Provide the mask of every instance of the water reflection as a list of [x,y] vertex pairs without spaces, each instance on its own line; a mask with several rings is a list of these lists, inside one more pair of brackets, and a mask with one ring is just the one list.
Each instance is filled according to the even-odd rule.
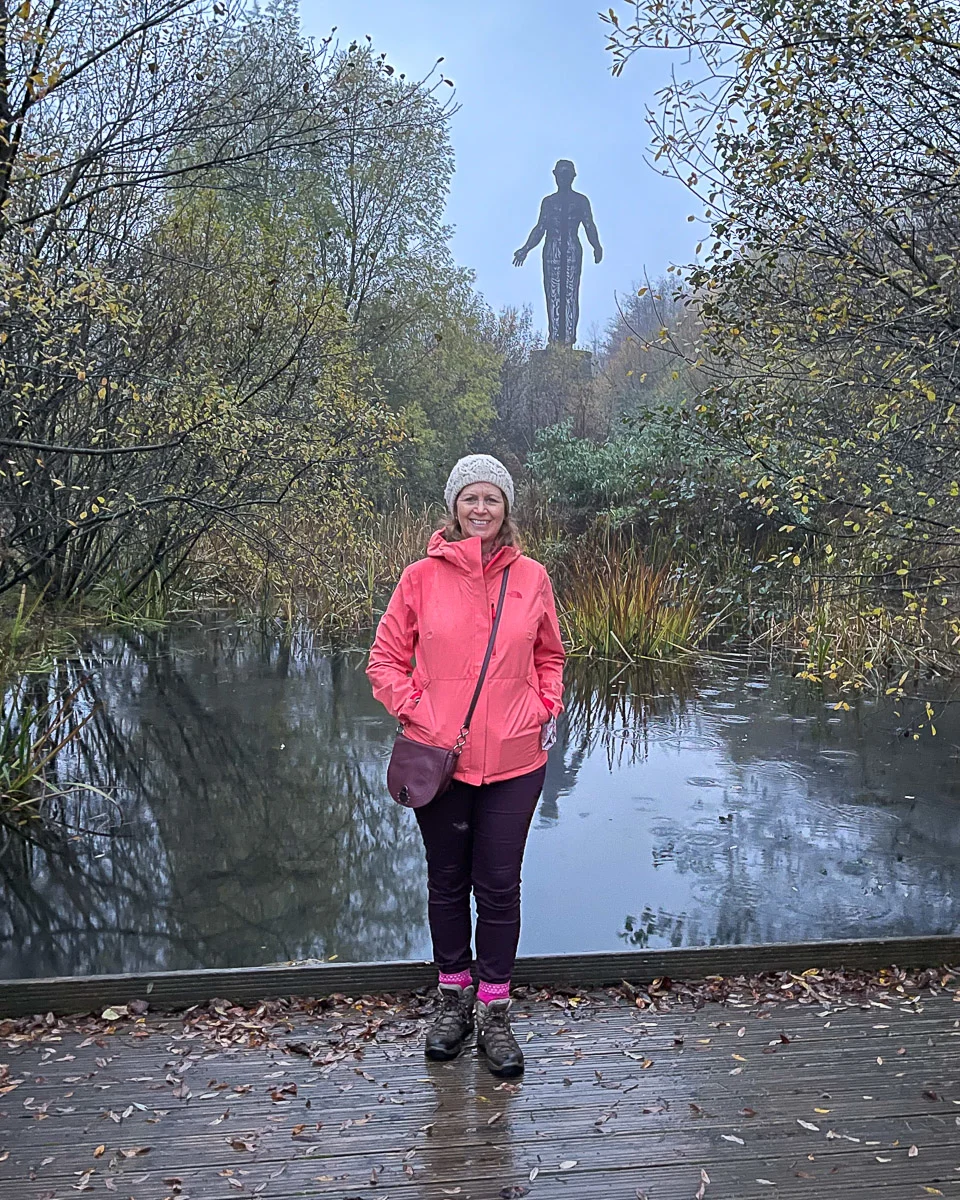
[[288,642],[244,636],[235,630],[212,633],[202,641],[172,634],[103,640],[95,650],[104,660],[90,694],[101,702],[72,761],[60,764],[65,776],[78,773],[118,798],[125,818],[117,837],[68,842],[64,848],[23,848],[0,859],[4,891],[10,898],[0,926],[0,971],[7,975],[237,965],[337,954],[346,959],[414,956],[424,952],[419,838],[398,808],[383,801],[381,782],[385,750],[383,723],[356,663],[310,651],[294,654]]
[[[429,957],[422,850],[411,815],[388,801],[382,783],[394,727],[369,694],[361,653],[328,655],[305,639],[286,640],[234,628],[98,637],[81,660],[64,663],[35,685],[51,694],[86,678],[78,701],[91,716],[82,736],[56,764],[60,778],[86,780],[115,798],[61,814],[80,828],[70,837],[36,845],[10,844],[0,856],[0,975],[18,976],[238,965],[337,956],[344,960]],[[804,684],[723,664],[686,678],[609,672],[575,663],[568,673],[567,702],[531,839],[525,871],[523,953],[954,931],[960,903],[960,787],[955,762],[959,728],[952,705],[937,717],[938,738],[914,742],[898,735],[914,713],[865,700],[840,713]]]

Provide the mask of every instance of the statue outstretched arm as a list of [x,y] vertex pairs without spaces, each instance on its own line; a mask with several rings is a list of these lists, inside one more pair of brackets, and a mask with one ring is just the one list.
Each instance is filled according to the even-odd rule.
[[603,256],[603,251],[596,226],[594,221],[590,204],[588,199],[584,196],[584,214],[582,219],[585,232],[589,242],[594,251],[595,263],[600,263]]
[[518,267],[522,265],[530,250],[536,247],[543,238],[546,232],[546,225],[543,202],[542,202],[537,223],[532,230],[523,246],[514,253],[513,264]]

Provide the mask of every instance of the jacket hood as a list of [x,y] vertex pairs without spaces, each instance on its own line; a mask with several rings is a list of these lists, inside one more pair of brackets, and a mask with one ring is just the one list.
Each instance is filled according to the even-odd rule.
[[[482,572],[481,538],[477,537],[468,538],[455,542],[449,542],[444,538],[442,530],[437,530],[432,535],[428,543],[427,552],[428,557],[442,558],[463,570],[470,572]],[[521,552],[514,546],[504,546],[494,554],[487,566],[488,569],[498,573],[521,556]]]

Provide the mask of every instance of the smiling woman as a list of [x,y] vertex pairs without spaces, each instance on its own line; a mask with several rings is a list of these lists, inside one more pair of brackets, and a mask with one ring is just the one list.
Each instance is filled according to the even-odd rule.
[[496,486],[482,483],[467,488],[458,496],[456,504],[456,520],[465,536],[479,536],[481,540],[481,550],[484,561],[488,561],[495,548],[506,517],[506,504],[504,496]]
[[[459,747],[452,786],[415,810],[427,857],[430,926],[442,1000],[440,1015],[427,1037],[426,1052],[430,1058],[449,1059],[458,1055],[474,1028],[474,1000],[479,1027],[478,1044],[495,1074],[516,1075],[523,1070],[523,1056],[509,1026],[509,987],[520,931],[520,872],[528,830],[544,781],[550,725],[560,710],[564,656],[550,581],[543,566],[521,554],[509,512],[514,498],[513,480],[501,462],[487,455],[470,455],[457,462],[443,490],[451,521],[431,536],[426,557],[406,568],[378,628],[367,670],[376,697],[402,725],[405,739],[435,748]],[[477,904],[476,942],[479,989],[473,986],[471,887]]]

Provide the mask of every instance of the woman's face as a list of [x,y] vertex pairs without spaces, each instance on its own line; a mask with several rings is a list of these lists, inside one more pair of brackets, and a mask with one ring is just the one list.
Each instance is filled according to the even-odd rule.
[[505,496],[497,486],[487,483],[470,484],[461,491],[457,498],[456,505],[457,518],[461,529],[466,537],[479,536],[484,547],[493,543],[501,530],[506,514]]

